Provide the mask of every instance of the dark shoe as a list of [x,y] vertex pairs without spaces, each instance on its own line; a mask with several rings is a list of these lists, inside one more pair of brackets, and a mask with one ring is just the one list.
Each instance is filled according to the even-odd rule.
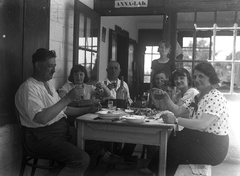
[[122,163],[124,161],[122,157],[121,159],[121,157],[116,155],[109,152],[106,152],[102,158],[101,159],[105,164],[110,165],[114,165],[118,163]]

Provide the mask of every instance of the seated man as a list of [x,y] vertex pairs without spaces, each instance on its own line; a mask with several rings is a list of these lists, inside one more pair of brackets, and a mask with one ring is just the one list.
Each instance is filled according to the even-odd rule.
[[74,109],[66,109],[67,105],[75,99],[79,92],[78,88],[73,89],[63,98],[61,100],[54,87],[50,82],[55,71],[56,63],[56,55],[54,51],[50,51],[46,49],[40,48],[32,55],[33,71],[33,75],[26,80],[19,88],[15,96],[15,103],[20,115],[20,121],[25,130],[25,136],[26,142],[31,151],[37,154],[49,157],[64,164],[64,168],[60,171],[59,175],[83,175],[90,162],[89,155],[74,144],[74,140],[70,132],[69,126],[67,122],[67,114],[74,114],[83,113],[82,110]]
[[[106,99],[116,99],[116,92],[117,90],[120,86],[120,82],[121,82],[118,78],[120,74],[121,70],[120,65],[117,61],[110,61],[106,70],[107,72],[107,77],[104,81],[104,84],[106,84],[110,91],[111,95],[111,96]],[[125,81],[123,85],[127,92],[127,101],[130,105],[132,103],[132,99],[130,97],[129,88],[126,82]]]
[[[106,101],[109,99],[113,99],[113,100],[117,98],[117,90],[120,86],[121,82],[119,78],[118,78],[120,74],[121,70],[120,65],[117,61],[110,61],[108,64],[106,71],[107,71],[107,78],[103,81],[105,85],[109,88],[111,95],[112,96],[108,97]],[[125,155],[125,153],[122,153],[121,150],[122,143],[114,143],[112,149],[112,144],[110,143],[105,143],[105,145],[109,150],[113,150],[114,153],[120,155]],[[127,103],[130,104],[133,102],[131,98],[130,97],[129,88],[126,82],[124,82],[123,85],[125,89],[127,92]]]

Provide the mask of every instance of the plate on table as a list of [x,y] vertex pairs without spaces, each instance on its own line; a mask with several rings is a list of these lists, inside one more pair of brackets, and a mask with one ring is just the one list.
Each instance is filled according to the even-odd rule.
[[145,118],[145,116],[135,115],[132,115],[128,116],[122,116],[121,119],[122,119],[126,122],[133,123],[143,123]]
[[98,111],[97,114],[99,114],[99,116],[101,119],[108,120],[116,119],[127,114],[128,113],[123,112],[125,111],[117,110],[100,110],[102,111]]

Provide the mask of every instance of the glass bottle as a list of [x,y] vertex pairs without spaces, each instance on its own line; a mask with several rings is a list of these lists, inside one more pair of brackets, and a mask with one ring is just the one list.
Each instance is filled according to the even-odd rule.
[[127,91],[125,87],[124,86],[124,78],[122,75],[121,80],[120,87],[117,89],[116,94],[116,99],[126,100],[127,98]]

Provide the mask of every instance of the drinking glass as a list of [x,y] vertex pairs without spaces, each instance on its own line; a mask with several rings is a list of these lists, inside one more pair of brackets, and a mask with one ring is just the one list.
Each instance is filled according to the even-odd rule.
[[149,93],[147,92],[143,92],[143,96],[142,96],[145,101],[149,101]]
[[164,98],[164,94],[161,94],[159,89],[154,89],[153,92],[154,97],[156,100],[160,100]]
[[77,88],[78,92],[78,95],[76,100],[78,101],[82,99],[84,99],[84,84],[77,84],[76,83],[75,88]]
[[113,108],[113,101],[112,100],[108,100],[108,108],[111,109]]

